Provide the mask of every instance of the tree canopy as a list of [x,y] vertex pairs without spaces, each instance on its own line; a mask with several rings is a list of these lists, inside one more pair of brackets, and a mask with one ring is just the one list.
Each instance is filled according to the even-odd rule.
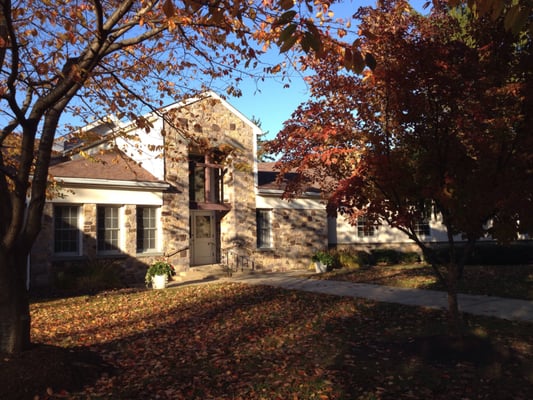
[[[313,98],[300,106],[272,144],[272,150],[281,153],[280,171],[297,170],[301,176],[289,190],[288,196],[298,192],[300,185],[309,180],[321,185],[328,197],[328,208],[331,214],[341,213],[354,222],[364,214],[369,223],[390,225],[404,232],[421,247],[428,261],[437,266],[446,264],[418,234],[416,224],[433,212],[441,218],[448,237],[451,262],[444,276],[435,268],[440,277],[447,282],[452,297],[466,257],[476,240],[489,236],[506,242],[533,231],[533,200],[532,69],[531,36],[525,32],[516,34],[506,28],[503,14],[497,20],[476,17],[465,7],[450,9],[446,3],[435,3],[429,15],[424,17],[412,9],[406,1],[381,1],[376,8],[368,7],[360,9],[356,16],[360,18],[361,49],[375,57],[376,63],[359,75],[347,73],[338,59],[309,60],[309,65],[317,72],[310,80]],[[464,252],[458,251],[455,241],[462,238],[468,242]]]

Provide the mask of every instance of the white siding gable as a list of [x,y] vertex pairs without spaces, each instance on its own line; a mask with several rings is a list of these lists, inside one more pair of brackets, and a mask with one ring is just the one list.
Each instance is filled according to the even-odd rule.
[[137,128],[128,131],[126,137],[120,136],[116,139],[117,146],[126,154],[155,177],[160,180],[164,180],[164,149],[163,151],[164,139],[162,134],[163,126],[163,122],[162,118],[155,118],[151,121],[153,125],[147,133],[145,129]]

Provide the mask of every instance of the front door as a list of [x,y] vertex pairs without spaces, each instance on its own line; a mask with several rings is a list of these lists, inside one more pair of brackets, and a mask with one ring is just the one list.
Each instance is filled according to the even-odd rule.
[[211,211],[191,211],[191,243],[192,249],[191,253],[192,257],[191,264],[196,265],[212,264],[216,262],[216,240],[215,217],[215,213]]

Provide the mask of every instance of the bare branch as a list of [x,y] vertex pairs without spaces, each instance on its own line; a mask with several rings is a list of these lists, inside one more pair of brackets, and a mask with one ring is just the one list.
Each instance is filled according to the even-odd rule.
[[100,0],[92,0],[93,3],[95,7],[96,20],[97,28],[96,26],[97,37],[102,41],[102,43],[105,38],[105,33],[103,25],[103,9]]
[[162,113],[160,109],[155,107],[149,102],[147,102],[144,98],[140,96],[125,85],[122,82],[113,72],[110,72],[110,75],[115,79],[116,83],[132,96],[138,101],[149,108],[154,114],[161,118],[170,126],[175,129],[180,136],[185,139],[189,138],[183,133],[181,128],[175,124],[172,120],[168,118],[166,114]]
[[2,1],[0,11],[0,66],[4,64],[5,57],[7,46],[8,48],[9,39],[7,27],[6,15],[9,15],[9,10],[6,10],[6,1]]
[[11,62],[10,73],[6,82],[6,85],[8,89],[4,96],[15,116],[22,125],[25,121],[24,114],[17,104],[15,83],[19,72],[19,66],[20,62],[19,57],[19,49],[14,29],[11,18],[11,0],[2,0],[2,25],[5,26],[5,36],[6,42],[5,46],[9,46],[11,53]]

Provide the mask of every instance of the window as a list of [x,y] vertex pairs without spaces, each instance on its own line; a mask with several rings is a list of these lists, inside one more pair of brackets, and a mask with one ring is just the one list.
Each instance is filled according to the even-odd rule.
[[157,213],[158,209],[155,207],[146,207],[138,206],[136,214],[137,249],[139,253],[143,252],[156,251],[158,248],[158,242],[157,238],[158,234],[157,221]]
[[429,237],[430,235],[430,231],[429,220],[425,218],[415,222],[414,229],[414,230],[417,236],[422,237]]
[[219,164],[208,163],[205,156],[190,155],[189,160],[189,179],[190,201],[202,203],[206,202],[213,203],[218,203],[222,201],[223,197],[223,186],[222,182],[223,172]]
[[119,242],[120,233],[119,220],[119,207],[113,206],[97,206],[97,252],[116,253],[120,251]]
[[190,201],[199,202],[204,202],[206,197],[205,190],[205,169],[202,164],[204,162],[204,158],[199,156],[191,157],[189,168],[189,181],[190,197]]
[[420,238],[429,237],[431,232],[429,222],[431,218],[432,212],[432,208],[431,206],[423,204],[419,206],[420,211],[414,222],[413,226],[413,230],[416,235]]
[[80,231],[78,227],[79,213],[79,206],[54,206],[53,214],[54,226],[54,252],[60,254],[78,255],[80,247]]
[[257,248],[272,248],[272,237],[271,233],[272,229],[271,220],[271,210],[263,209],[257,209],[256,212],[257,239]]
[[368,219],[364,216],[362,216],[357,218],[357,236],[361,238],[366,237],[371,237],[375,235],[375,227],[373,224],[369,223]]

